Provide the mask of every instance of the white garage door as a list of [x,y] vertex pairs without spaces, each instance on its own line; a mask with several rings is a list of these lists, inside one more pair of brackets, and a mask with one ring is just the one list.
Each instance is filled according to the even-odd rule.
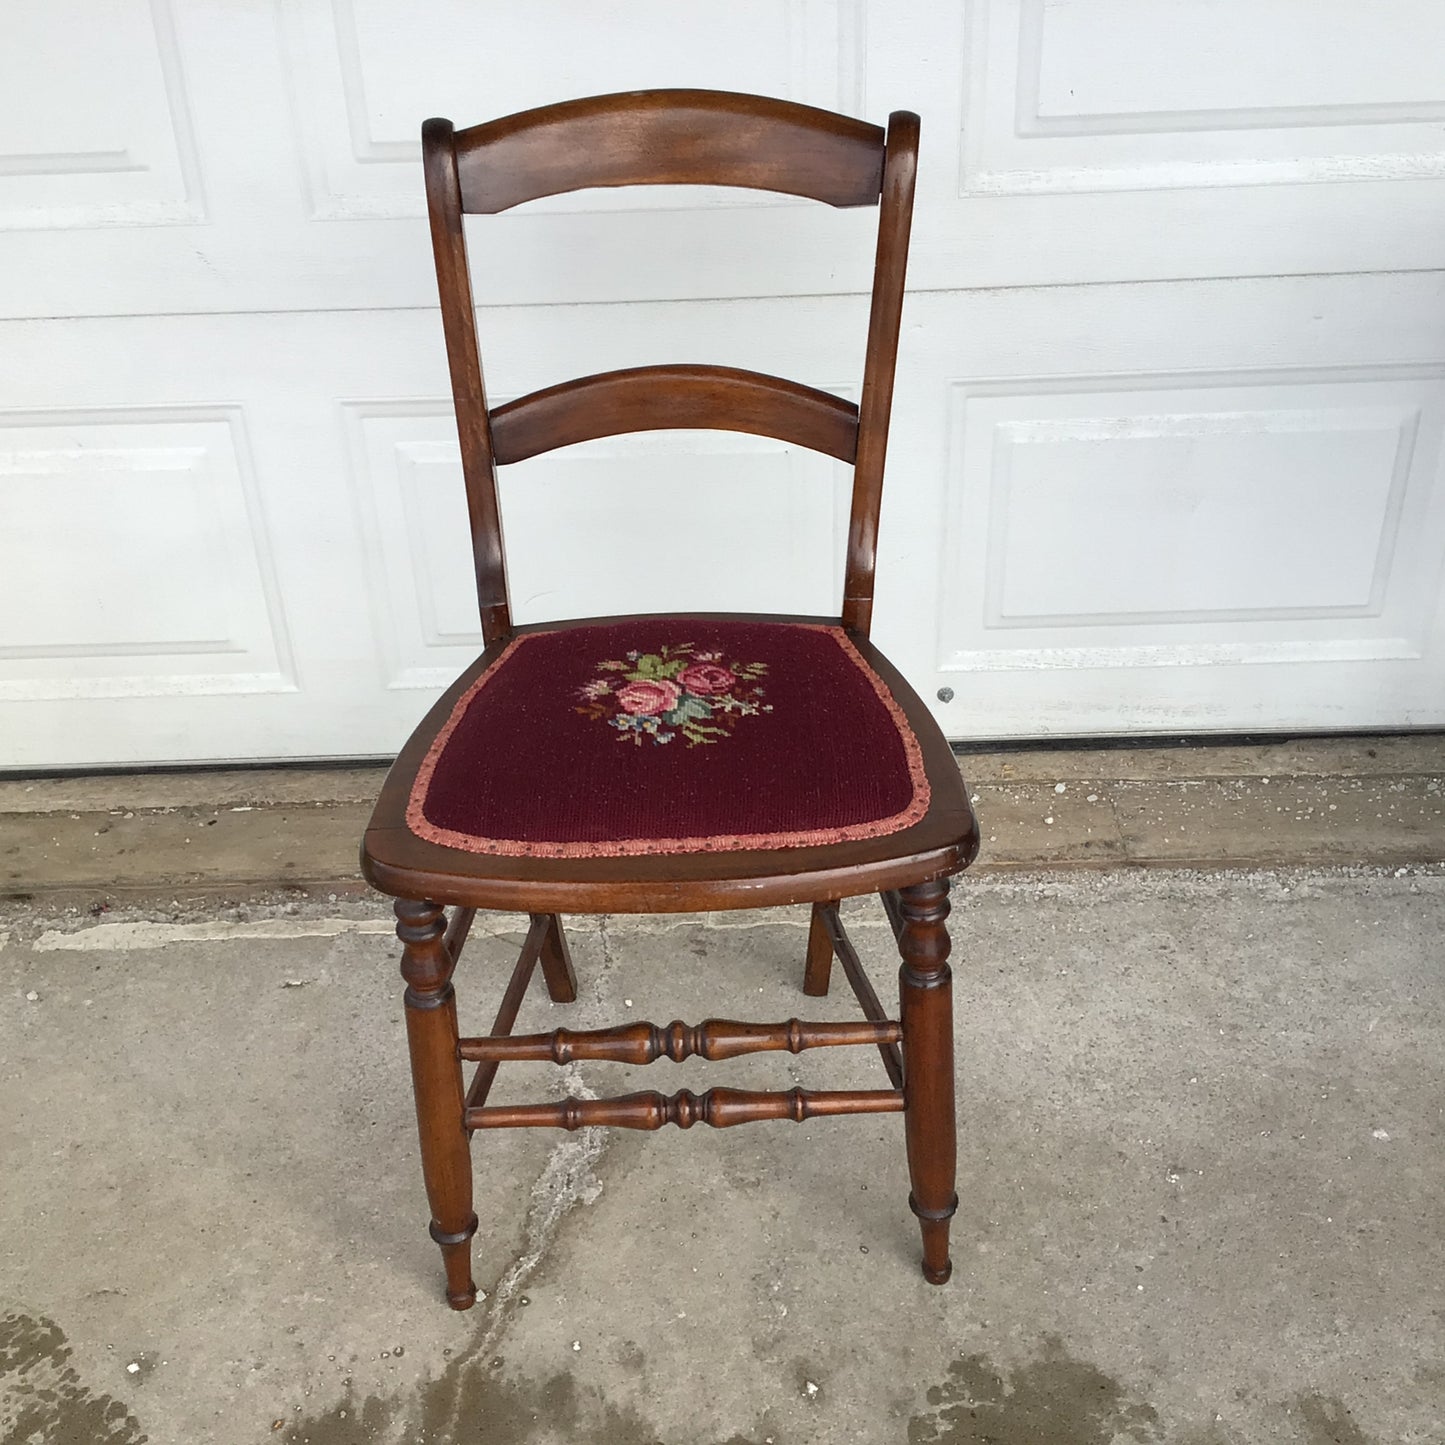
[[[1427,0],[931,0],[530,1],[508,5],[390,0],[11,0],[0,62],[0,765],[25,766],[387,753],[479,645],[418,165],[419,120],[437,112],[463,123],[573,95],[663,84],[769,92],[878,119],[906,105],[925,117],[918,219],[882,536],[877,636],[937,710],[955,737],[1445,725],[1445,287],[1445,7]],[[474,261],[494,400],[586,371],[659,359],[760,366],[856,396],[872,216],[755,197],[579,194],[474,223]],[[750,438],[711,436],[605,441],[512,468],[503,490],[519,618],[659,607],[836,608],[846,500],[835,464]]]

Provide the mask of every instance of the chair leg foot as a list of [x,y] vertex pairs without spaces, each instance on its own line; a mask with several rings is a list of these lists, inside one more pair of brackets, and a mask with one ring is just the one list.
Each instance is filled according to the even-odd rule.
[[471,1240],[478,1223],[473,1211],[470,1143],[464,1122],[464,1098],[455,1000],[451,983],[452,962],[444,940],[445,916],[439,905],[405,899],[396,901],[397,933],[404,946],[401,970],[406,981],[405,1010],[424,1179],[432,1216],[431,1235],[441,1248],[447,1280],[447,1299],[454,1309],[470,1308],[477,1293],[470,1271]]
[[827,905],[813,904],[807,947],[803,992],[808,996],[825,997],[829,991],[832,964],[834,956],[832,942],[825,923],[822,909]]
[[926,1211],[919,1205],[915,1196],[910,1192],[909,1200],[910,1208],[920,1222],[923,1244],[922,1274],[930,1284],[941,1285],[948,1281],[952,1272],[952,1263],[949,1253],[950,1222],[957,1208],[957,1195],[953,1196],[951,1203],[941,1211]]
[[905,1130],[911,1183],[910,1206],[920,1222],[923,1247],[923,1275],[931,1284],[944,1284],[950,1277],[949,1228],[958,1203],[956,1192],[956,1150],[951,974],[947,961],[950,944],[945,924],[949,912],[947,880],[937,880],[900,891],[901,930],[898,944],[903,961],[900,973],[901,1019],[903,1027]]
[[560,915],[549,915],[550,925],[540,954],[540,963],[549,996],[554,1002],[565,1003],[575,1002],[577,997],[577,979]]
[[473,1214],[466,1229],[455,1233],[448,1233],[440,1229],[434,1219],[428,1231],[441,1250],[447,1281],[446,1297],[451,1308],[460,1311],[469,1309],[475,1304],[478,1291],[471,1274],[471,1242],[478,1226],[477,1216]]

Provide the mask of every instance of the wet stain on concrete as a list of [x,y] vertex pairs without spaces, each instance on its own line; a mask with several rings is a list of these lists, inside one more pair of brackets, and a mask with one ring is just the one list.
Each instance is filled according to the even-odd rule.
[[[322,1413],[289,1422],[278,1438],[290,1445],[377,1445],[399,1439],[462,1445],[527,1445],[543,1441],[587,1441],[589,1445],[665,1445],[660,1436],[631,1408],[610,1403],[563,1372],[536,1383],[503,1378],[479,1359],[455,1361],[440,1375],[406,1398],[369,1397],[359,1402],[350,1392],[339,1404]],[[718,1445],[756,1445],[756,1441],[737,1436]]]
[[618,1364],[625,1370],[634,1375],[641,1375],[646,1367],[647,1357],[635,1341],[628,1340],[620,1343],[617,1347],[616,1353]]
[[1150,1404],[1130,1398],[1125,1387],[1090,1364],[1070,1357],[1058,1337],[1046,1337],[1040,1358],[1004,1372],[980,1355],[963,1356],[950,1366],[945,1381],[927,1390],[929,1411],[913,1415],[909,1423],[908,1445],[1039,1445],[1111,1445],[1117,1441],[1155,1442],[1163,1439],[1157,1413]]
[[1303,1445],[1374,1445],[1372,1439],[1364,1434],[1354,1420],[1350,1411],[1339,1399],[1315,1394],[1301,1397],[1296,1401],[1296,1410],[1304,1426]]
[[89,1388],[71,1363],[72,1351],[61,1328],[52,1320],[13,1308],[0,1313],[0,1439],[34,1445],[143,1445],[149,1438],[124,1404],[107,1393]]

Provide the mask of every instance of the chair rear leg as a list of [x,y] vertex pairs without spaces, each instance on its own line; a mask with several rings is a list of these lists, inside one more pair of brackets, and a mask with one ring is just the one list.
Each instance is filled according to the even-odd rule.
[[405,1007],[424,1179],[432,1216],[430,1232],[442,1252],[447,1281],[447,1300],[455,1310],[469,1309],[475,1302],[477,1290],[471,1274],[471,1241],[478,1222],[472,1207],[472,1177],[469,1138],[464,1125],[464,1099],[455,1000],[451,981],[452,961],[444,943],[445,915],[439,904],[402,899],[395,902],[398,935],[403,944],[402,973],[406,980]]
[[814,904],[812,909],[806,959],[803,992],[811,996],[822,997],[828,995],[834,954],[832,942],[825,923],[823,910],[827,907],[837,905]]
[[930,1283],[944,1284],[952,1273],[949,1252],[949,1224],[957,1208],[956,1175],[955,1092],[949,935],[945,925],[949,913],[948,880],[942,879],[903,889],[899,901],[902,926],[898,942],[903,961],[900,973],[901,1019],[903,1031],[905,1132],[911,1183],[910,1206],[920,1222],[923,1242],[923,1274]]
[[[577,997],[577,980],[560,914],[549,915],[550,925],[540,953],[540,964],[549,995],[554,1002],[565,1003],[575,1002]],[[532,915],[534,921],[540,915]]]

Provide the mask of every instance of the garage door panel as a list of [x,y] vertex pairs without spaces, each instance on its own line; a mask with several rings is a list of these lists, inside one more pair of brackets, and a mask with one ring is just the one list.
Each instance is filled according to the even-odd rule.
[[98,9],[79,0],[61,0],[47,5],[21,4],[6,8],[4,46],[0,48],[0,229],[55,229],[192,222],[203,220],[199,166],[173,13],[167,0],[121,0]]
[[1055,626],[1134,627],[1166,622],[1366,617],[1382,615],[1393,589],[1409,591],[1422,579],[1394,571],[1411,563],[1413,547],[1400,558],[1397,546],[1402,518],[1429,500],[1438,466],[1442,374],[1406,375],[1390,382],[1348,371],[1334,381],[1262,378],[1242,387],[1232,378],[1157,377],[1094,383],[1062,382],[1023,394],[964,385],[954,395],[963,535],[982,539],[986,626],[997,630]]
[[[1428,0],[1393,0],[1380,7],[1360,7],[1345,0],[1194,0],[1160,6],[1147,0],[979,0],[966,6],[931,9],[928,55],[960,54],[951,94],[940,91],[925,116],[923,190],[914,278],[923,287],[963,271],[978,286],[1440,268],[1445,257],[1445,154],[1439,142],[1445,87],[1429,59],[1445,18]],[[869,47],[869,78],[875,89],[919,71],[900,54],[907,42],[893,35]]]
[[[1429,51],[1445,41],[1445,22],[1408,0],[1384,0],[1365,9],[1346,0],[1175,0],[1165,8],[1140,0],[1088,0],[1079,4],[1044,0],[992,0],[1001,15],[1017,11],[1029,75],[1037,76],[1038,114],[1048,119],[1091,116],[1290,114],[1322,105],[1389,106],[1403,112],[1439,90],[1439,73]],[[1364,53],[1372,58],[1368,68],[1357,64]]]
[[1331,417],[1281,410],[1223,416],[1214,412],[1106,415],[1055,422],[995,422],[986,621],[991,628],[1084,625],[1146,625],[1150,622],[1356,615],[1380,604],[1405,475],[1415,414],[1382,408]]
[[964,192],[1015,193],[1402,178],[1445,174],[1438,136],[1445,109],[1445,87],[1430,55],[1445,41],[1445,18],[1437,9],[1406,0],[1363,8],[1343,0],[1276,0],[1263,5],[1247,0],[1186,0],[1163,7],[1145,0],[1091,0],[1067,5],[1038,0],[980,0],[971,17]]
[[0,535],[24,541],[13,549],[0,581],[0,694],[26,699],[287,691],[295,688],[283,610],[237,412],[209,409],[163,413],[143,410],[0,415]]
[[[1422,661],[1440,643],[1435,622],[1445,533],[1440,481],[1445,371],[1343,368],[1328,378],[1317,372],[1201,377],[1073,378],[1044,385],[956,384],[949,399],[953,423],[938,660],[938,675],[1046,671],[1053,674],[1057,702],[1087,695],[1098,680],[1082,674],[1145,668],[1209,672],[1217,726],[1258,726],[1272,705],[1288,711],[1301,666],[1398,665]],[[1415,671],[1420,706],[1445,719],[1445,689]],[[996,711],[971,726],[993,734],[1027,730],[1027,721]],[[1162,681],[1156,694],[1161,726],[1178,687]]]

